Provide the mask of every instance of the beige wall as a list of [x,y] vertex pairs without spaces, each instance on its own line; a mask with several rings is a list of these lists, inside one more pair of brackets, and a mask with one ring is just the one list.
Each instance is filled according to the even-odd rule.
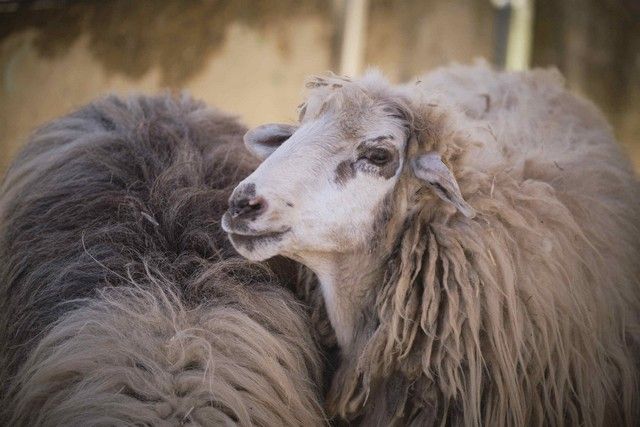
[[[319,16],[301,15],[286,21],[286,28],[270,31],[238,21],[225,24],[223,39],[213,51],[203,52],[207,57],[176,65],[168,61],[148,60],[149,67],[142,70],[117,66],[121,58],[97,60],[96,55],[100,54],[91,38],[92,34],[80,33],[75,38],[65,41],[65,45],[57,52],[50,54],[40,46],[42,33],[32,28],[17,31],[0,41],[0,170],[4,168],[33,128],[43,123],[68,112],[97,97],[109,93],[126,94],[132,92],[154,93],[163,90],[184,90],[207,103],[238,115],[250,125],[268,121],[289,121],[295,119],[295,109],[299,102],[304,80],[309,74],[330,70],[330,35],[329,24]],[[135,52],[122,55],[130,61],[136,61],[136,54],[145,55],[145,46],[127,46],[125,42],[121,49],[130,49]],[[179,54],[183,47],[177,47],[175,61],[180,62]]]
[[[193,3],[180,0],[139,1],[113,0],[63,3],[48,2],[39,10],[0,10],[0,172],[5,167],[32,129],[106,93],[155,92],[166,89],[187,91],[210,104],[239,115],[249,126],[269,121],[294,120],[305,77],[337,68],[340,31],[337,7],[345,0],[215,1]],[[493,48],[493,12],[489,0],[369,0],[364,56],[366,64],[378,66],[394,81],[406,80],[431,68],[453,61],[466,62],[480,56],[491,59]],[[601,46],[595,61],[609,53],[618,62],[604,63],[604,68],[629,67],[624,87],[619,87],[619,73],[607,74],[577,65],[581,57],[590,58],[589,43],[588,18],[568,14],[564,27],[553,24],[555,3],[550,0],[539,0],[538,4],[546,6],[535,30],[540,46],[534,53],[534,64],[556,64],[568,73],[569,85],[597,101],[610,117],[618,135],[640,165],[640,54],[633,50],[633,44],[624,51],[615,50],[617,39]],[[619,40],[640,40],[622,33]],[[606,90],[610,81],[616,83],[614,92]],[[557,28],[570,28],[565,34],[557,34]],[[575,2],[592,0],[567,0],[576,8]]]

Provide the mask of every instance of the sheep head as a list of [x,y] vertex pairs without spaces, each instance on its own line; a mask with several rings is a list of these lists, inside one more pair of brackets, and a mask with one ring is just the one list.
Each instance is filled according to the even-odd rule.
[[249,149],[264,160],[257,170],[238,185],[230,199],[230,207],[221,222],[236,250],[249,259],[261,260],[277,255],[283,255],[307,265],[322,277],[322,270],[331,269],[327,260],[342,258],[347,254],[367,254],[374,257],[389,251],[402,228],[404,220],[417,209],[423,209],[425,204],[458,212],[469,217],[474,215],[473,209],[465,202],[453,173],[447,164],[446,144],[442,143],[441,117],[436,115],[425,121],[426,115],[418,111],[400,89],[392,87],[377,73],[370,73],[357,82],[337,77],[317,78],[307,85],[311,90],[306,102],[301,107],[299,121],[296,125],[268,124],[257,127],[245,135],[245,143]]

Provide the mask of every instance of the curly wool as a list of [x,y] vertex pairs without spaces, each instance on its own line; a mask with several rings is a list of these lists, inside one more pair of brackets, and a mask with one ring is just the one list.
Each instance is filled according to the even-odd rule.
[[37,130],[6,175],[0,191],[0,382],[0,420],[9,425],[183,425],[316,425],[325,423],[320,398],[322,359],[311,330],[307,310],[290,293],[297,268],[281,259],[267,266],[238,259],[218,223],[234,185],[256,166],[244,151],[241,142],[245,128],[233,119],[185,96],[136,96],[125,99],[106,97]]

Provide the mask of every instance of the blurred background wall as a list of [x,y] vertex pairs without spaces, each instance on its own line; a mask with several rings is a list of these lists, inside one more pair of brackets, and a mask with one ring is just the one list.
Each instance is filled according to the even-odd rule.
[[249,126],[268,121],[294,121],[305,77],[329,70],[356,74],[369,64],[381,68],[392,81],[402,82],[450,61],[467,62],[482,56],[499,67],[557,66],[566,76],[570,87],[595,101],[609,118],[619,138],[640,168],[640,0],[225,0],[96,0],[74,1],[55,0],[17,1],[0,0],[0,172],[4,169],[32,129],[105,93],[154,92],[161,90],[185,90],[212,105],[239,115]]

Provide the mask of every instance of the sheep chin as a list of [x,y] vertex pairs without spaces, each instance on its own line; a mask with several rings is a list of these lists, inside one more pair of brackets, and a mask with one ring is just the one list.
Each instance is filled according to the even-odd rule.
[[273,257],[279,254],[283,239],[289,232],[289,229],[281,232],[272,232],[253,236],[237,234],[232,232],[228,233],[229,239],[236,250],[244,257],[252,261],[263,261]]

